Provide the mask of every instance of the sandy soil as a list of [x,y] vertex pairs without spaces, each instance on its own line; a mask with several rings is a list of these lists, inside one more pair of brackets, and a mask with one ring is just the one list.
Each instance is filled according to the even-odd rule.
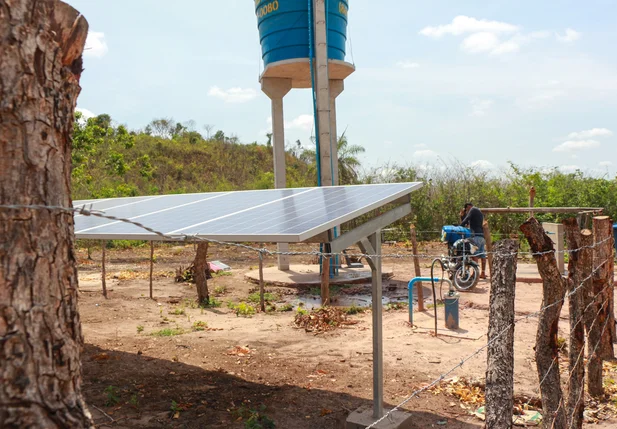
[[[148,298],[149,248],[108,251],[107,279],[109,298],[104,300],[100,290],[100,251],[93,252],[94,261],[87,260],[85,250],[79,250],[80,309],[86,346],[83,355],[85,395],[99,427],[182,428],[244,428],[248,409],[273,420],[278,428],[343,428],[347,415],[359,406],[370,406],[372,402],[372,344],[370,311],[350,316],[357,324],[316,335],[293,326],[295,311],[259,313],[249,317],[238,316],[226,303],[245,301],[256,285],[244,281],[244,274],[258,265],[257,256],[250,251],[218,246],[211,247],[210,260],[219,259],[233,267],[232,274],[211,279],[208,288],[222,304],[219,308],[196,309],[194,285],[174,282],[174,270],[181,265],[187,266],[194,256],[193,246],[157,246],[154,270],[154,301]],[[399,403],[413,391],[438,377],[485,344],[488,320],[489,282],[483,280],[476,290],[461,296],[460,331],[448,332],[443,326],[443,308],[438,308],[439,330],[443,335],[436,338],[429,333],[433,325],[432,312],[414,314],[417,329],[409,327],[407,308],[383,312],[385,400],[392,405]],[[414,427],[480,428],[484,423],[469,414],[479,406],[466,404],[451,396],[427,392],[410,401],[405,407],[414,414]],[[518,324],[515,331],[515,389],[518,397],[538,397],[538,382],[533,355],[537,318],[532,317]],[[383,284],[389,297],[404,296],[412,268],[411,259],[386,260],[384,264],[393,268],[394,277]],[[541,285],[518,283],[516,309],[518,316],[538,311],[541,301]],[[462,376],[472,380],[484,378],[486,354],[484,350],[447,377]],[[268,286],[267,290],[280,296],[282,301],[297,303],[299,294],[309,293],[309,289],[283,288]],[[565,307],[559,336],[567,338],[569,329]],[[156,336],[162,329],[175,330],[180,335]],[[615,427],[617,420],[608,420],[595,427]],[[308,256],[294,258],[295,263],[315,262]],[[195,331],[196,322],[207,322],[206,330]],[[427,247],[420,251],[436,252],[442,248]],[[274,265],[275,258],[266,258],[266,265]],[[354,292],[363,293],[367,290],[355,287]],[[430,290],[425,286],[425,296],[430,297]],[[281,310],[284,302],[274,304]]]

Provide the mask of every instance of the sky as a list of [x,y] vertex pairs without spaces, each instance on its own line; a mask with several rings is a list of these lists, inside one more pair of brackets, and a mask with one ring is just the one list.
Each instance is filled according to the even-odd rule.
[[[349,142],[366,148],[361,158],[365,168],[389,165],[443,165],[455,160],[482,169],[500,171],[510,162],[523,166],[557,167],[566,173],[579,169],[590,174],[615,176],[617,169],[617,30],[617,2],[613,0],[463,0],[394,0],[390,2],[350,0],[346,61],[354,63],[356,70],[345,82],[345,89],[336,102],[339,135],[345,129]],[[86,46],[78,108],[93,114],[105,113],[132,129],[142,128],[155,118],[170,117],[179,122],[195,120],[197,130],[205,134],[204,124],[246,142],[265,142],[270,125],[270,100],[261,92],[258,77],[263,68],[254,5],[251,0],[179,0],[172,2],[157,0],[67,0],[88,19],[90,30]],[[291,144],[299,139],[307,147],[313,129],[311,90],[292,90],[285,98],[286,141]]]

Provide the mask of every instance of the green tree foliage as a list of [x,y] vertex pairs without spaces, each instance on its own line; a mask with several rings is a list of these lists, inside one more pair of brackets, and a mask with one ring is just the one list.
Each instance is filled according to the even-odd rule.
[[[365,152],[364,147],[357,145],[350,145],[344,132],[337,140],[338,166],[339,185],[344,185],[357,184],[361,183],[359,175],[359,170],[361,163],[357,156]],[[312,173],[316,176],[316,150],[313,148],[306,148],[298,153],[298,157],[308,165]],[[314,138],[312,139],[313,146],[315,144]],[[299,140],[298,147],[301,147]]]
[[[174,193],[223,191],[245,189],[266,189],[274,187],[272,149],[256,143],[246,145],[240,144],[235,136],[228,137],[220,130],[210,140],[195,131],[193,122],[177,123],[168,118],[155,119],[142,131],[129,133],[123,125],[114,125],[110,116],[104,114],[87,120],[77,111],[74,129],[73,150],[73,199],[81,199]],[[290,152],[286,154],[288,187],[310,186],[314,182],[309,165]]]

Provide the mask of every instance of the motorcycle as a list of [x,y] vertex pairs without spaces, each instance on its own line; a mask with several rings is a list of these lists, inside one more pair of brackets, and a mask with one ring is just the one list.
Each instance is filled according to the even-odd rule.
[[480,275],[480,269],[477,263],[472,260],[473,255],[478,249],[471,239],[471,231],[467,228],[455,226],[444,226],[442,229],[442,240],[448,244],[448,255],[442,255],[439,261],[444,271],[447,272],[452,283],[458,291],[467,291],[471,290],[477,285]]

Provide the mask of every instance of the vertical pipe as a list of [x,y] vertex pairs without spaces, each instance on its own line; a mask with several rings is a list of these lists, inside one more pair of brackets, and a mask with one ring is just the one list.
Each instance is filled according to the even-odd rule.
[[372,312],[373,334],[373,417],[376,419],[383,417],[383,341],[382,318],[382,271],[381,250],[381,230],[378,230],[368,238],[375,252],[375,256],[372,257],[373,261],[372,274],[372,284],[373,288],[372,295]]
[[321,273],[321,300],[322,306],[326,306],[330,304],[329,293],[329,288],[330,266],[330,257],[323,255],[323,267]]

